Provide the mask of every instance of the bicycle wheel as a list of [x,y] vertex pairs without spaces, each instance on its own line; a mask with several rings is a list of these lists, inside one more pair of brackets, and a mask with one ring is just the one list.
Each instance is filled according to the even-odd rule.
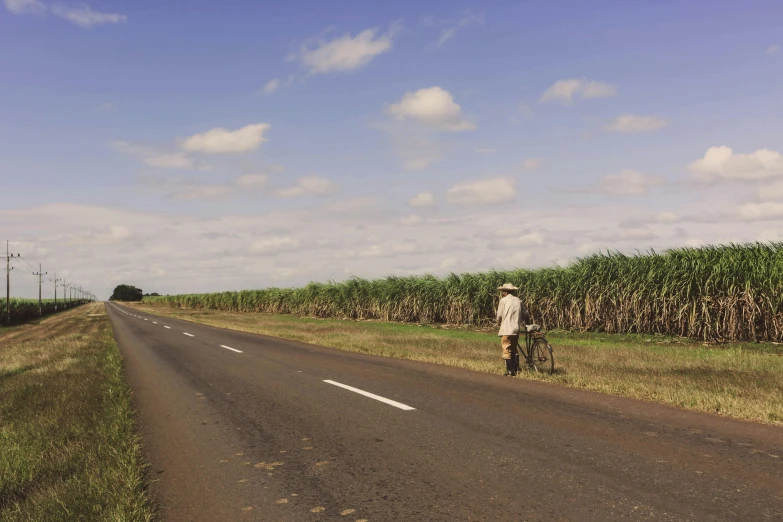
[[546,339],[542,337],[535,340],[532,346],[531,351],[532,366],[538,372],[552,374],[554,370],[554,361],[552,348],[546,340]]

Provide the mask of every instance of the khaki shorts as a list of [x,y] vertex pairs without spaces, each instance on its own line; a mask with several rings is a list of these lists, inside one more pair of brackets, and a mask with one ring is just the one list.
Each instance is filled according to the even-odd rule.
[[501,342],[502,350],[502,359],[509,360],[513,356],[517,354],[517,344],[519,339],[519,335],[512,335],[510,336],[502,336]]

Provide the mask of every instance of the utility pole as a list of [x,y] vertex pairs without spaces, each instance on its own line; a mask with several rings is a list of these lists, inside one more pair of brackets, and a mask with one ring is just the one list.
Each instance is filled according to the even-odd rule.
[[39,317],[42,317],[42,276],[48,274],[48,272],[42,272],[41,262],[39,264],[39,269],[38,273],[34,272],[32,274],[38,276],[39,280]]
[[10,266],[10,260],[15,257],[21,257],[20,253],[15,256],[9,253],[9,243],[7,239],[6,267],[7,283],[6,312],[7,320],[9,325],[11,321],[10,308],[10,271],[14,268]]
[[63,287],[63,308],[67,310],[68,305],[67,298],[67,294],[66,290],[67,288],[67,284],[63,278],[62,289]]
[[56,278],[56,273],[54,273],[54,279],[51,280],[54,282],[54,309],[56,313],[57,311],[57,291],[58,281],[62,281],[61,280]]

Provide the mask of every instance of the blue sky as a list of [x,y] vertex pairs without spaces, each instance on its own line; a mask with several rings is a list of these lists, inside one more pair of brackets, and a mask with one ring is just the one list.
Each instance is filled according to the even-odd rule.
[[[650,2],[605,1],[493,2],[161,2],[3,0],[0,19],[0,227],[32,263],[39,259],[104,294],[121,281],[166,293],[297,285],[312,280],[560,264],[602,248],[636,250],[729,241],[778,240],[783,232],[783,161],[778,154],[783,148],[783,4],[774,1]],[[31,277],[16,276],[22,294],[37,294]]]

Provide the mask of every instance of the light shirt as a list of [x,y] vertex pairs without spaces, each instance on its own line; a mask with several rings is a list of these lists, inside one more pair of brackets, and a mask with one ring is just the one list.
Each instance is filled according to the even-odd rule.
[[497,312],[496,317],[501,323],[498,336],[502,336],[519,335],[522,320],[529,315],[526,309],[519,298],[511,294],[509,294],[500,300]]

